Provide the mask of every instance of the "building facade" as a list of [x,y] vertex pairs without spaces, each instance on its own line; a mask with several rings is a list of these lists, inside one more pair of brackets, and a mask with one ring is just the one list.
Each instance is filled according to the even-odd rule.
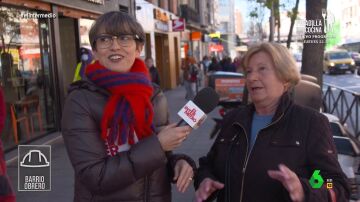
[[1,56],[0,65],[0,84],[4,92],[5,97],[7,114],[5,128],[1,135],[2,140],[6,149],[14,148],[18,144],[23,144],[33,139],[55,131],[59,131],[62,107],[67,93],[67,87],[72,81],[77,63],[80,56],[79,50],[80,46],[89,46],[87,34],[94,19],[103,13],[115,10],[134,14],[134,1],[100,0],[41,0],[37,1],[27,0],[1,0],[0,5],[0,13],[3,18],[0,25],[1,32],[0,51]]
[[236,56],[235,46],[236,46],[235,24],[235,7],[234,0],[216,0],[217,2],[217,8],[215,11],[215,19],[217,19],[217,29],[216,29],[221,35],[221,39],[224,50],[222,54],[222,56],[228,56],[232,57],[232,58]]
[[[360,40],[360,1],[358,0],[345,0],[347,1],[342,1],[341,6],[341,15],[339,21],[341,25],[341,29],[340,30],[342,42],[340,43],[350,43],[359,42]],[[356,50],[356,51],[360,51],[360,50]]]
[[172,20],[180,18],[177,14],[177,1],[153,1],[137,0],[136,3],[137,7],[136,14],[137,19],[143,27],[146,33],[146,41],[144,49],[140,56],[145,59],[151,57],[154,61],[155,66],[158,70],[160,77],[160,86],[164,89],[171,89],[176,87],[180,82],[180,43],[181,37],[180,32],[174,32],[172,28]]
[[[141,23],[145,30],[147,36],[144,51],[141,55],[143,58],[152,57],[159,72],[161,81],[160,84],[163,89],[170,89],[174,88],[181,83],[181,76],[182,72],[180,67],[181,61],[190,52],[199,62],[202,57],[208,53],[208,43],[205,39],[205,35],[211,31],[211,25],[213,22],[213,17],[211,8],[213,0],[208,1],[190,0],[136,0],[136,18]],[[182,30],[174,29],[175,21],[179,20],[185,22]]]
[[240,10],[241,9],[236,9],[235,12],[234,21],[235,19],[234,27],[235,25],[235,34],[236,34],[240,37],[244,35],[245,34],[244,29],[244,23],[243,16]]
[[203,56],[210,54],[210,46],[211,42],[209,34],[215,31],[214,5],[214,0],[205,1],[197,0],[182,0],[179,5],[180,9],[180,16],[186,20],[186,29],[185,33],[182,38],[182,51],[185,56],[189,51],[199,62]]

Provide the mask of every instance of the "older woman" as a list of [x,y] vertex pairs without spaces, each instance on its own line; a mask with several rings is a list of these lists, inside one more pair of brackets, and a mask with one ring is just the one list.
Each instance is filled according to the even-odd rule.
[[[197,189],[196,198],[198,202],[217,197],[217,201],[225,202],[242,201],[297,201],[348,201],[349,191],[345,177],[337,161],[337,157],[327,118],[317,111],[294,104],[289,96],[289,92],[298,82],[300,76],[296,69],[296,65],[287,49],[279,44],[269,43],[263,43],[250,49],[244,59],[244,63],[246,74],[246,85],[253,104],[240,108],[231,112],[225,117],[222,130],[207,156],[200,159],[200,166],[195,183]],[[326,181],[330,179],[333,187],[327,190]],[[325,182],[323,186],[321,182],[321,177]]]
[[75,194],[74,201],[80,202],[97,201],[127,201],[138,202],[142,201],[171,202],[171,189],[170,182],[175,181],[180,192],[184,192],[190,183],[194,174],[194,165],[192,160],[184,155],[174,155],[169,152],[179,146],[189,133],[191,128],[187,126],[177,127],[173,124],[165,126],[168,122],[167,103],[164,95],[151,85],[149,73],[143,61],[137,59],[143,47],[145,35],[141,25],[130,15],[119,12],[109,12],[98,18],[89,32],[89,36],[96,61],[87,66],[83,80],[76,82],[72,85],[64,107],[62,123],[62,132],[70,159],[75,171]]

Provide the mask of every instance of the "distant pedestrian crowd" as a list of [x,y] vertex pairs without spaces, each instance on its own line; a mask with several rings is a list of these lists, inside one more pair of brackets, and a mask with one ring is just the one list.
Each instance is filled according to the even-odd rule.
[[204,56],[202,62],[201,60],[201,64],[203,68],[205,74],[209,72],[219,71],[232,72],[242,72],[241,63],[241,56],[238,56],[233,59],[232,58],[228,56],[224,57],[221,59],[215,56],[211,58],[208,56]]

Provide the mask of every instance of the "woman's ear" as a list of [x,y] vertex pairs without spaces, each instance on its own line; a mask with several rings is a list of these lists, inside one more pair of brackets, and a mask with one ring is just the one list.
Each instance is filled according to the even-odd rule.
[[95,50],[93,50],[92,55],[93,56],[93,60],[98,60],[97,53],[97,51]]
[[144,45],[137,45],[136,48],[136,57],[140,57],[140,53],[142,52]]

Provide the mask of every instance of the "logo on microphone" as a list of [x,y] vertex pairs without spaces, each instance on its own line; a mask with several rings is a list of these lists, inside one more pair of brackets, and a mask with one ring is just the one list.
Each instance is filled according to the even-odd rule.
[[194,108],[192,108],[192,109],[187,106],[184,106],[184,113],[194,122],[196,122],[197,121],[195,117],[196,113],[196,109]]
[[197,106],[191,101],[185,104],[185,105],[178,113],[179,116],[189,125],[193,128],[195,129],[199,127],[201,124],[206,118],[207,117],[205,113]]

